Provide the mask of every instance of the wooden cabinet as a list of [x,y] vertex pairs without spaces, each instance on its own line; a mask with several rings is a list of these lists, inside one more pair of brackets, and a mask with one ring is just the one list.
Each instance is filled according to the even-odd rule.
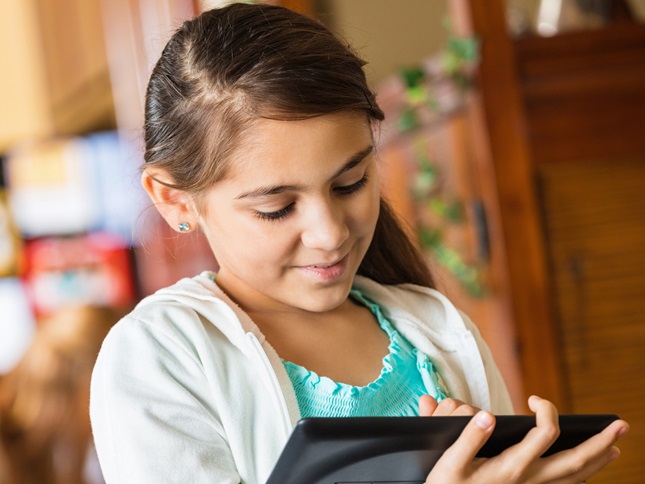
[[3,100],[0,127],[0,150],[4,150],[23,139],[62,135],[80,134],[101,129],[115,128],[114,113],[107,60],[103,36],[102,20],[99,0],[80,1],[76,0],[27,0],[19,2],[2,2],[0,9],[2,32],[2,61],[3,75],[0,81],[0,95]]
[[52,132],[53,128],[50,112],[47,106],[47,88],[45,80],[45,71],[39,31],[35,20],[36,10],[35,4],[29,1],[13,2],[0,2],[0,63],[3,73],[0,77],[0,153],[9,148],[15,142],[26,137],[47,135]]
[[477,78],[477,94],[481,111],[481,172],[486,179],[485,203],[493,222],[492,244],[504,247],[503,277],[508,281],[502,292],[511,312],[517,336],[517,355],[522,364],[522,384],[526,395],[537,393],[556,401],[564,412],[615,412],[630,422],[633,428],[621,446],[623,456],[593,482],[641,482],[645,469],[640,444],[645,437],[645,356],[645,251],[645,136],[641,133],[645,122],[645,25],[623,21],[594,30],[567,33],[548,38],[532,37],[513,39],[506,33],[504,1],[455,0],[453,4],[461,31],[475,34],[481,39],[482,59]]
[[70,135],[105,129],[113,129],[115,125],[114,109],[103,28],[103,23],[100,0],[37,0],[37,21],[41,32],[52,117],[56,134]]

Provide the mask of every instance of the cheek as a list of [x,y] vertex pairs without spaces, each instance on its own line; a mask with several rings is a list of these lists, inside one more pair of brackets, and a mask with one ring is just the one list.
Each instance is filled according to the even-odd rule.
[[362,207],[362,212],[360,216],[366,231],[370,233],[374,231],[379,214],[380,198],[380,192],[377,185],[368,193]]
[[374,199],[373,197],[366,197],[359,202],[355,202],[350,213],[348,223],[350,230],[354,235],[354,237],[364,239],[369,238],[370,240],[374,232],[379,212],[379,199],[378,196]]
[[213,250],[218,260],[223,259],[222,263],[236,266],[241,270],[255,270],[269,265],[274,266],[275,262],[285,259],[293,252],[294,242],[289,235],[290,231],[286,230],[278,223],[266,222],[242,215],[238,215],[235,217],[231,217],[225,225],[221,223],[212,227],[208,236]]

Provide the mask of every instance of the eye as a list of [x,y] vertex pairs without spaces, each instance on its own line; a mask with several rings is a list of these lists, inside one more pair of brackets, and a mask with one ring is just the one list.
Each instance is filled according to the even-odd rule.
[[255,211],[255,216],[261,219],[271,221],[277,221],[285,218],[293,209],[294,203],[292,203],[287,206],[277,211],[269,212]]
[[350,185],[337,187],[334,188],[335,192],[341,195],[349,195],[353,193],[358,191],[366,185],[368,181],[367,174],[357,182]]

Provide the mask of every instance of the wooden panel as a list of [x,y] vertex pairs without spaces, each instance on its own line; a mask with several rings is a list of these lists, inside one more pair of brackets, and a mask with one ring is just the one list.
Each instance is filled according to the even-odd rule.
[[103,129],[110,129],[115,127],[114,111],[100,9],[100,0],[38,0],[38,9],[49,88],[49,93],[55,127],[58,134],[76,134]]
[[645,153],[645,138],[640,134],[645,123],[645,25],[622,23],[605,29],[561,35],[550,38],[530,38],[520,39],[514,43],[518,77],[521,87],[526,117],[527,132],[534,162],[539,163],[568,161],[578,159],[624,157]]
[[480,39],[482,50],[477,82],[477,95],[482,108],[481,129],[485,131],[486,144],[478,156],[479,171],[486,182],[482,184],[484,201],[491,219],[491,247],[502,254],[503,261],[495,269],[503,275],[499,277],[501,296],[510,307],[517,334],[517,351],[521,362],[525,395],[535,393],[553,401],[561,408],[565,408],[560,373],[560,356],[555,341],[542,232],[534,185],[533,165],[526,137],[525,113],[517,80],[513,46],[506,32],[505,15],[505,1],[452,0],[459,18],[468,17],[469,22],[457,22],[461,34],[474,34]]
[[[464,223],[450,229],[452,233],[446,234],[451,242],[451,246],[459,249],[466,259],[481,271],[485,286],[482,297],[474,297],[457,284],[454,277],[444,277],[444,291],[464,311],[475,321],[491,350],[508,388],[515,408],[519,411],[523,410],[526,404],[522,379],[520,357],[517,353],[515,343],[517,339],[513,318],[504,299],[503,283],[500,279],[500,266],[503,266],[503,254],[499,247],[482,249],[490,244],[490,233],[491,229],[488,212],[490,207],[484,207],[484,215],[475,214],[475,207],[482,202],[483,182],[478,169],[477,159],[482,148],[481,141],[476,139],[478,125],[476,121],[477,112],[476,99],[468,98],[462,111],[454,114],[445,121],[445,133],[439,133],[450,140],[450,149],[442,169],[450,174],[450,180],[460,201],[464,204]],[[476,220],[482,216],[486,218],[486,234],[480,233],[482,220]]]
[[53,125],[50,111],[48,107],[48,97],[41,40],[38,28],[36,5],[33,0],[24,0],[19,2],[9,1],[0,2],[0,64],[2,71],[0,78],[0,153],[4,152],[23,139],[44,137],[53,133]]
[[549,249],[553,290],[565,366],[565,377],[572,411],[578,413],[617,413],[631,424],[632,430],[621,446],[622,457],[593,482],[641,483],[645,470],[641,446],[645,439],[645,362],[645,243],[645,158],[631,161],[609,161],[543,165],[540,170],[544,213],[549,237]]
[[315,17],[315,10],[311,0],[280,0],[276,3],[288,9],[295,11],[313,18]]

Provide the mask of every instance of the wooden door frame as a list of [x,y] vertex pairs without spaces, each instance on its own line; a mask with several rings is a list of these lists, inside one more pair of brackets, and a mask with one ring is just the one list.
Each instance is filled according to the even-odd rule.
[[516,72],[512,39],[508,36],[505,18],[505,0],[451,0],[451,9],[457,33],[476,36],[480,42],[481,58],[476,81],[476,99],[480,109],[484,143],[479,147],[478,166],[482,179],[483,193],[491,228],[491,242],[494,252],[502,254],[493,270],[497,272],[498,290],[502,292],[514,323],[517,337],[516,352],[521,365],[524,392],[526,396],[536,394],[553,401],[561,410],[566,410],[568,405],[564,388],[562,358],[560,353],[554,315],[544,237],[536,190],[533,162],[531,158],[521,94]]

